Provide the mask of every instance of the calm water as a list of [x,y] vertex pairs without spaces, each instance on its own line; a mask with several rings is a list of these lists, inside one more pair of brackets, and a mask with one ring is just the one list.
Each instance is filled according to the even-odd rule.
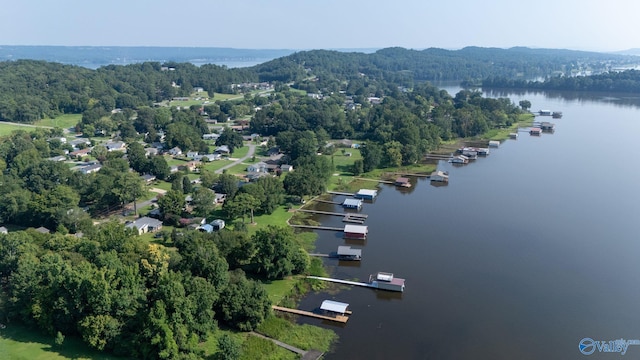
[[[461,168],[441,162],[439,168],[450,172],[450,185],[436,188],[427,181],[416,179],[410,191],[400,191],[392,186],[382,186],[375,202],[364,206],[362,212],[368,214],[369,237],[365,243],[347,243],[364,250],[361,264],[340,264],[335,260],[325,260],[334,278],[366,280],[371,272],[388,271],[407,279],[406,291],[401,294],[342,286],[338,292],[311,294],[300,303],[301,309],[315,309],[325,298],[349,303],[353,314],[347,325],[339,326],[310,319],[298,321],[333,328],[341,338],[327,359],[585,359],[578,349],[579,340],[588,336],[596,340],[640,339],[640,287],[638,281],[640,271],[639,200],[640,171],[637,165],[637,138],[640,133],[640,108],[629,104],[640,103],[631,97],[621,99],[600,95],[590,98],[567,94],[507,94],[493,93],[488,96],[510,96],[515,103],[524,98],[532,102],[533,110],[548,109],[563,111],[563,119],[543,118],[556,124],[556,133],[533,138],[523,129],[518,140],[508,140],[489,155]],[[346,242],[335,232],[319,232],[317,252],[330,252]],[[342,226],[339,217],[318,217],[323,225]],[[625,358],[640,359],[640,346],[630,346]],[[589,358],[613,358],[621,355],[596,353]]]

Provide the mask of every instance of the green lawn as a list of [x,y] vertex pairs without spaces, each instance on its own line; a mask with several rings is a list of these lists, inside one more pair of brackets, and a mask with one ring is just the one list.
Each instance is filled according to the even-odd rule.
[[56,127],[64,129],[68,129],[69,128],[74,127],[80,122],[82,118],[82,114],[65,114],[52,119],[43,119],[38,121],[33,124],[39,126],[43,126]]
[[0,136],[10,135],[13,131],[19,130],[23,130],[28,132],[32,132],[36,129],[35,127],[27,126],[23,126],[11,124],[0,122]]
[[31,330],[23,326],[9,323],[5,329],[0,330],[0,359],[7,360],[58,360],[75,359],[80,360],[84,359],[101,360],[127,359],[103,354],[88,347],[78,338],[66,337],[64,343],[60,346],[55,345],[53,336],[48,336],[41,333],[36,330]]
[[231,156],[234,158],[241,158],[247,155],[249,151],[249,147],[245,145],[244,145],[240,148],[235,149],[235,150]]
[[211,171],[215,171],[231,163],[233,161],[227,160],[215,160],[217,161],[207,162],[209,163],[204,162],[202,168]]

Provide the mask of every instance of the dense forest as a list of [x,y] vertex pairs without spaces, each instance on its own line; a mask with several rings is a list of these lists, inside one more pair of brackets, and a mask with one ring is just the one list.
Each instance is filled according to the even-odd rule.
[[640,92],[640,71],[636,70],[628,70],[624,71],[614,71],[602,74],[587,76],[577,76],[573,77],[559,76],[548,77],[545,81],[528,81],[498,77],[490,77],[482,81],[482,87],[491,88],[525,89],[544,90],[588,91],[635,93]]

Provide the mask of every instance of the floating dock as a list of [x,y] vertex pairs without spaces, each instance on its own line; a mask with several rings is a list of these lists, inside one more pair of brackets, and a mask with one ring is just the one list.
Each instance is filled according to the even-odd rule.
[[326,281],[348,285],[365,287],[390,291],[403,292],[405,287],[405,279],[397,278],[391,273],[379,272],[374,275],[370,275],[368,283],[351,281],[345,280],[313,276],[306,276],[308,278]]
[[325,320],[333,321],[341,323],[346,323],[350,317],[343,315],[336,314],[335,317],[318,314],[312,312],[301,310],[283,307],[274,305],[271,307],[275,310],[294,314],[299,315],[311,317],[320,319]]

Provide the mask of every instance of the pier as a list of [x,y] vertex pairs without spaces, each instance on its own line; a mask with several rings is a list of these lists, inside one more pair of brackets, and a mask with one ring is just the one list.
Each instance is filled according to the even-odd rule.
[[342,222],[354,223],[362,224],[367,220],[368,215],[364,214],[352,213],[346,213],[323,211],[316,210],[298,209],[297,211],[316,214],[336,216],[343,216]]
[[367,181],[371,181],[381,183],[389,184],[393,184],[395,183],[391,181],[381,180],[373,179],[357,177],[354,177],[354,179],[359,180]]
[[331,316],[322,315],[307,311],[289,308],[273,305],[272,308],[279,311],[310,317],[342,323],[346,323],[350,317],[343,315],[336,314],[335,317]]
[[325,203],[339,205],[343,203],[339,202],[333,201],[319,199],[315,199],[314,201],[322,203]]
[[338,283],[348,285],[365,287],[372,288],[376,288],[376,287],[369,283],[358,282],[345,280],[329,278],[324,277],[312,276],[307,276],[307,278]]
[[327,193],[335,195],[339,195],[352,196],[355,194],[353,193],[342,192],[336,191],[327,191]]
[[319,230],[338,231],[344,231],[344,228],[332,227],[323,226],[303,225],[289,225],[293,228],[297,228],[310,229]]

